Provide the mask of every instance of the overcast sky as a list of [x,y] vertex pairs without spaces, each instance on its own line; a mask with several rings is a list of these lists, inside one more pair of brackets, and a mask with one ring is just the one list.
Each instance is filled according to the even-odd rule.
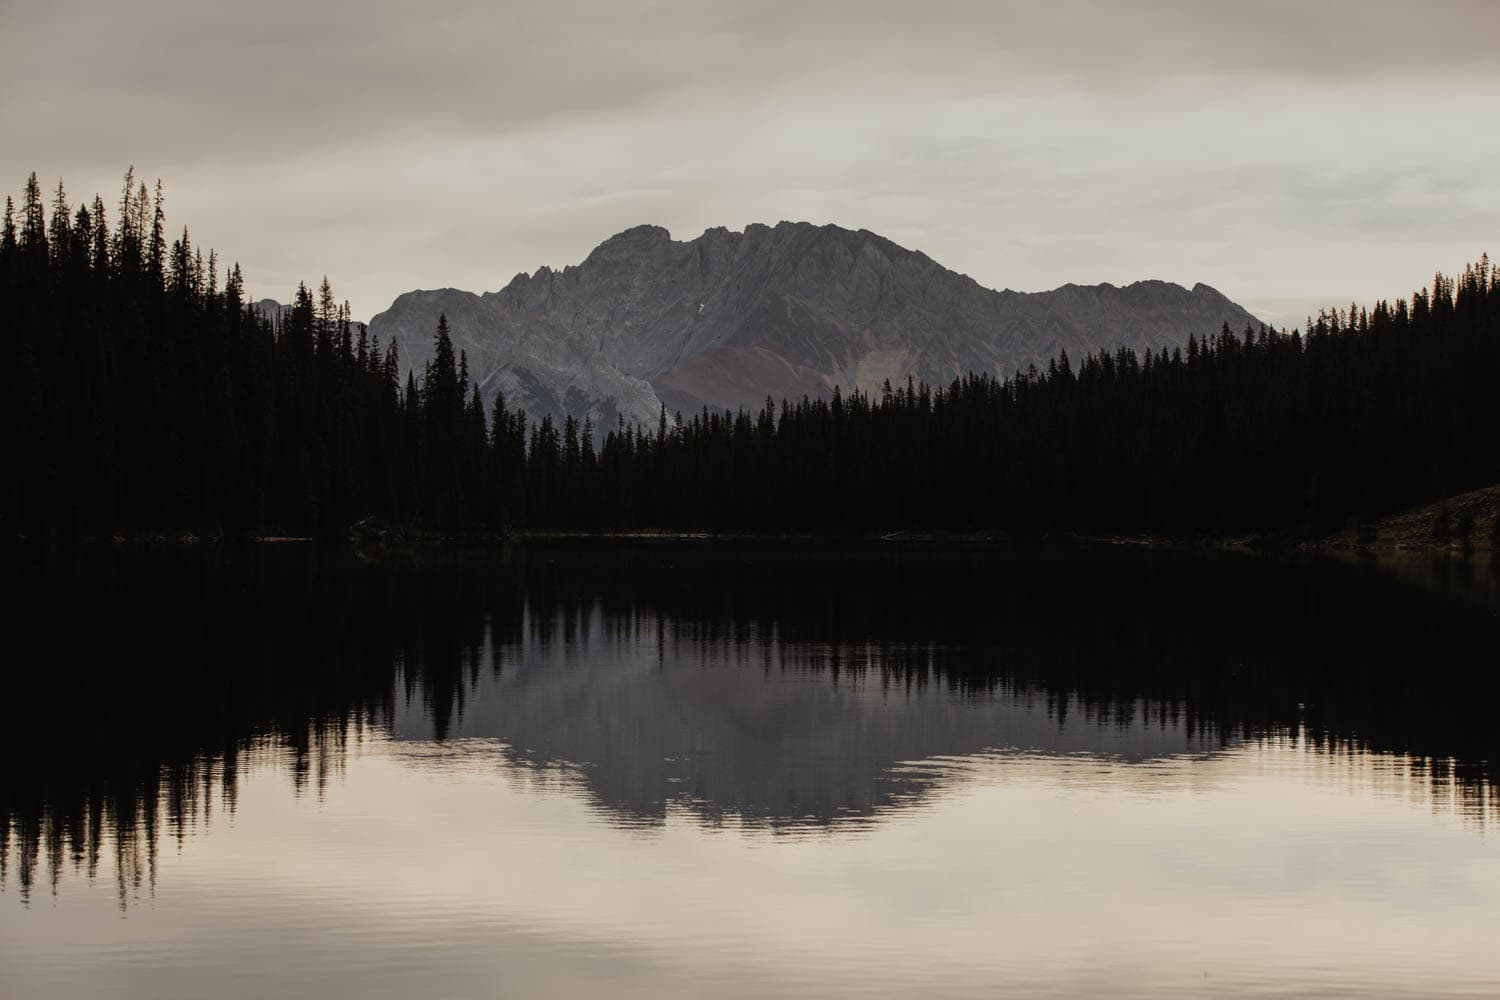
[[600,240],[633,224],[657,223],[686,240],[710,226],[800,220],[872,229],[993,287],[1036,291],[1066,282],[1206,281],[1274,323],[1297,324],[1320,304],[1395,296],[1487,250],[1500,255],[1500,0],[862,0],[428,1],[0,0],[0,182],[17,195],[28,171],[114,205],[125,166],[166,182],[169,221],[243,265],[252,294],[285,299],[298,280],[328,277],[363,319],[414,287],[498,288],[518,271],[579,262]]

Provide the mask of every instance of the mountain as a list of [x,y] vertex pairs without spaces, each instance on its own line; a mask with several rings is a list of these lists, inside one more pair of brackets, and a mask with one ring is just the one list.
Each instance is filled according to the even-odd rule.
[[251,303],[252,308],[274,323],[281,323],[291,311],[292,307],[269,298],[265,298]]
[[[251,307],[258,311],[261,315],[275,323],[284,322],[290,315],[293,309],[291,305],[281,303],[273,299],[265,298],[250,303]],[[360,321],[352,321],[355,329],[360,325]]]
[[1049,292],[994,291],[872,232],[785,222],[774,226],[750,225],[741,233],[715,227],[692,241],[676,241],[661,226],[634,227],[603,242],[580,265],[519,274],[504,289],[480,294],[451,289],[408,292],[371,320],[371,331],[384,342],[395,336],[405,362],[419,370],[430,357],[438,314],[444,313],[487,403],[499,389],[534,416],[571,414],[608,428],[617,418],[653,423],[661,406],[686,413],[707,407],[760,409],[767,398],[827,397],[835,386],[878,392],[885,379],[944,385],[969,371],[1008,375],[1034,364],[1040,368],[1064,349],[1075,359],[1093,350],[1182,345],[1191,333],[1215,334],[1226,321],[1236,332],[1260,322],[1213,288],[1144,280],[1124,287],[1067,285]]

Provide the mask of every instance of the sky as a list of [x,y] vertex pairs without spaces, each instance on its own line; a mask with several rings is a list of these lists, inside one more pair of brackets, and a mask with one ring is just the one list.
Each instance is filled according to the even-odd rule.
[[251,295],[287,299],[299,280],[329,279],[362,319],[411,288],[498,289],[518,272],[578,263],[603,239],[635,224],[655,223],[688,240],[710,227],[793,220],[871,229],[992,287],[1039,291],[1069,282],[1206,281],[1274,325],[1298,325],[1320,306],[1398,296],[1489,251],[1500,256],[1500,3],[1495,0],[901,0],[548,0],[544,3],[362,0],[0,0],[0,187],[16,196],[33,169],[48,188],[63,178],[74,201],[100,192],[113,207],[126,166],[165,182],[168,222],[243,267]]

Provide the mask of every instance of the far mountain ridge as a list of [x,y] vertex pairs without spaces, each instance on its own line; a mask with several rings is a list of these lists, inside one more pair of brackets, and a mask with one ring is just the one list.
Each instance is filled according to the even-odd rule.
[[371,320],[371,331],[385,342],[395,336],[405,362],[419,371],[431,355],[437,317],[443,312],[487,403],[498,391],[536,417],[572,415],[606,428],[619,419],[650,423],[664,406],[669,410],[760,408],[768,398],[828,397],[836,386],[870,392],[912,378],[940,386],[972,371],[1007,376],[1035,364],[1039,369],[1063,350],[1076,359],[1098,350],[1180,347],[1190,336],[1260,325],[1258,320],[1212,287],[1145,279],[1125,286],[1066,284],[1048,292],[996,291],[869,230],[786,222],[749,225],[741,233],[717,226],[693,240],[676,241],[664,227],[640,224],[604,240],[579,264],[520,273],[498,290],[478,294],[451,288],[407,291]]
[[[267,318],[277,323],[285,321],[292,311],[292,306],[270,298],[265,298],[251,302],[251,307]],[[354,320],[353,324],[356,329],[363,321]]]

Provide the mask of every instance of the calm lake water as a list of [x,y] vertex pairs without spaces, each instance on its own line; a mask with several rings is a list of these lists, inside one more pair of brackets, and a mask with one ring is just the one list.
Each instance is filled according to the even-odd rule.
[[1394,567],[1124,553],[1020,556],[974,551],[744,549],[664,544],[548,546],[462,558],[366,561],[274,546],[246,553],[82,553],[18,559],[3,575],[10,610],[0,788],[0,997],[681,997],[1484,996],[1500,995],[1500,803],[1495,782],[1500,606],[1489,564],[1422,560]]

